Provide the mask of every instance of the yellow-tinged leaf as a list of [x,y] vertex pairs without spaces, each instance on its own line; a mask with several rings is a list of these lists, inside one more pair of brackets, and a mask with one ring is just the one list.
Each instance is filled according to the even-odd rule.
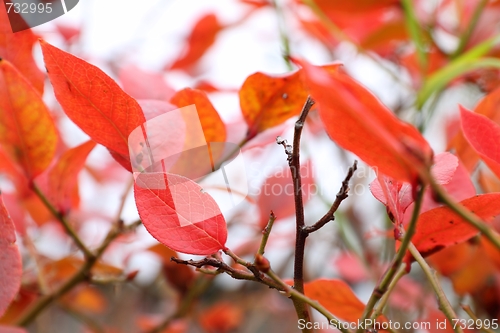
[[33,179],[47,168],[53,158],[56,149],[57,139],[57,131],[52,118],[40,95],[26,78],[8,61],[0,59],[0,142],[9,155],[21,166],[29,179]]

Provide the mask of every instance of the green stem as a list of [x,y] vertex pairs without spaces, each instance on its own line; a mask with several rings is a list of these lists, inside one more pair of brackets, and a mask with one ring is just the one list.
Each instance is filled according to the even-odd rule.
[[264,230],[263,229],[263,234],[258,252],[257,253],[261,255],[263,255],[265,251],[265,248],[267,244],[274,222],[276,218],[273,212],[274,211],[271,211],[268,223]]
[[[404,236],[400,247],[393,260],[391,265],[379,284],[373,291],[363,313],[361,320],[363,322],[370,316],[372,311],[377,303],[387,292],[392,282],[395,278],[398,272],[416,228],[416,224],[419,216],[425,190],[425,186],[421,186],[418,192],[410,222]],[[359,328],[356,333],[363,333],[363,329]]]
[[465,48],[475,28],[484,9],[487,4],[488,0],[481,0],[477,5],[471,18],[471,20],[466,29],[460,38],[459,44],[457,48],[450,57],[454,58],[460,55]]
[[272,0],[272,4],[274,8],[277,15],[278,25],[280,36],[281,42],[283,49],[282,56],[286,64],[288,71],[292,71],[294,67],[293,66],[290,59],[291,52],[290,49],[290,41],[288,35],[286,31],[286,27],[284,15],[281,7],[278,5],[276,0]]
[[292,300],[300,300],[300,302],[305,303],[309,305],[320,313],[326,318],[327,318],[330,324],[337,327],[341,332],[346,333],[351,333],[348,329],[344,328],[340,321],[324,307],[318,302],[309,298],[304,294],[299,292],[287,284],[282,280],[270,269],[266,274],[273,280],[282,286],[285,291],[287,296],[292,298]]
[[[431,285],[435,293],[438,300],[440,310],[445,314],[450,323],[455,323],[457,320],[457,316],[445,294],[441,287],[437,278],[427,263],[413,244],[410,243],[409,250],[412,255],[419,264]],[[463,331],[459,325],[454,325],[453,329],[455,333],[463,333]]]
[[404,11],[406,19],[407,25],[410,35],[413,40],[415,44],[420,69],[422,73],[425,73],[427,66],[427,56],[426,56],[424,40],[423,36],[422,29],[420,29],[418,21],[413,8],[413,2],[410,0],[402,0],[402,4]]
[[63,214],[56,209],[48,199],[41,191],[36,184],[33,183],[32,189],[52,214],[61,224],[65,230],[68,235],[72,238],[76,245],[84,254],[86,258],[91,258],[96,257],[87,247],[79,237],[76,232],[72,227]]

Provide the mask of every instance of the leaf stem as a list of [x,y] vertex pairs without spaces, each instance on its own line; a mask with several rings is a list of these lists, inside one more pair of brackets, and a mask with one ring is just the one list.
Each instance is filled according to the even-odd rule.
[[[456,322],[457,316],[445,294],[440,285],[436,275],[432,271],[427,263],[413,244],[410,244],[408,249],[412,255],[419,264],[431,285],[437,297],[440,309],[445,315],[448,319],[450,323]],[[454,325],[453,329],[455,333],[463,333],[463,331],[459,325]]]
[[271,211],[268,223],[263,231],[263,235],[261,241],[257,254],[262,255],[265,253],[265,248],[273,226],[274,222],[276,218],[273,211]]
[[[472,310],[469,305],[464,304],[460,304],[461,308],[468,314],[470,318],[474,320],[475,323],[478,319],[478,318]],[[481,325],[480,330],[481,330],[485,333],[495,333],[494,331],[488,328],[485,328],[482,321],[481,320]]]
[[484,9],[487,4],[488,0],[480,0],[473,12],[471,19],[464,32],[460,38],[459,44],[457,48],[450,57],[454,58],[460,55],[465,48],[475,28]]
[[32,188],[35,193],[40,199],[47,208],[52,214],[60,223],[63,227],[67,234],[72,238],[76,245],[84,254],[87,259],[95,257],[95,254],[90,251],[80,238],[69,222],[62,213],[57,210],[48,199],[41,191],[37,185],[33,182]]
[[282,286],[286,293],[290,297],[294,300],[300,300],[300,302],[306,303],[319,312],[326,318],[327,318],[330,324],[334,324],[341,332],[346,333],[352,333],[342,325],[341,326],[341,322],[332,314],[318,302],[307,297],[307,296],[288,285],[276,275],[272,269],[268,269],[270,270],[266,273],[270,278]]
[[[387,293],[392,282],[396,277],[408,248],[416,228],[416,224],[419,216],[425,191],[425,186],[420,186],[415,203],[411,219],[406,232],[405,233],[401,245],[392,261],[391,265],[381,280],[379,284],[373,291],[366,306],[363,314],[361,320],[363,322],[372,315],[372,311],[379,300]],[[363,333],[363,329],[359,328],[356,333]]]

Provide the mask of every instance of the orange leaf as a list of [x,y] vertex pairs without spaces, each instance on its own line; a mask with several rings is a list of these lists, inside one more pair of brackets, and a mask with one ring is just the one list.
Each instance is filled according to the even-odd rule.
[[[429,255],[449,246],[463,242],[478,234],[478,230],[466,222],[447,207],[439,207],[422,213],[418,220],[415,234],[411,241],[423,256]],[[500,213],[500,193],[491,193],[489,194],[477,195],[468,199],[461,201],[460,204],[471,211],[480,218],[487,221]]]
[[[171,98],[170,102],[179,107],[184,107],[190,105],[195,104],[206,141],[207,143],[214,142],[224,142],[226,138],[226,130],[225,125],[214,107],[208,98],[207,94],[203,91],[189,88],[187,88],[178,92]],[[185,130],[190,133],[189,127]]]
[[0,58],[11,62],[17,69],[34,87],[37,92],[42,94],[43,92],[45,76],[38,67],[33,57],[33,46],[36,41],[36,37],[30,29],[12,33],[8,17],[3,4],[0,4]]
[[170,69],[188,69],[196,63],[210,47],[214,43],[218,33],[225,27],[220,24],[215,14],[211,13],[204,16],[195,24],[191,33],[187,40],[187,44],[183,53],[170,67]]
[[302,108],[306,100],[308,94],[300,77],[300,73],[287,74],[280,77],[275,77],[262,73],[258,72],[248,77],[239,91],[240,105],[243,116],[249,127],[247,137],[250,138],[267,129],[273,127],[282,123],[293,116],[300,114]]
[[88,141],[78,146],[68,150],[62,155],[54,166],[49,170],[48,178],[51,202],[62,212],[67,212],[72,206],[72,196],[77,184],[77,177],[80,171],[83,167],[88,156],[96,144],[94,141]]
[[211,172],[225,150],[226,130],[225,125],[204,91],[187,88],[175,93],[170,102],[179,107],[184,107],[195,104],[196,108],[197,114],[204,138],[200,138],[199,127],[198,122],[193,119],[186,119],[188,113],[183,113],[185,127],[185,134],[184,149],[173,166],[168,172],[185,176],[191,179],[195,179]]
[[122,90],[113,80],[98,68],[41,40],[41,44],[45,63],[57,99],[70,119],[76,124],[95,141],[107,147],[118,162],[128,170],[132,171],[129,159],[128,137],[131,132],[146,121],[139,104]]
[[305,295],[310,298],[316,300],[335,316],[339,318],[351,322],[356,321],[362,317],[365,306],[357,297],[351,289],[348,284],[341,280],[334,279],[330,280],[324,279],[319,279],[305,284]]
[[379,172],[397,180],[414,184],[421,169],[431,167],[433,152],[427,142],[415,127],[400,120],[372,94],[349,76],[339,71],[328,71],[301,61],[305,78],[313,99],[318,103],[318,107],[321,118],[331,139],[344,149],[351,151]]
[[4,205],[2,198],[0,197],[0,287],[0,318],[4,314],[7,308],[17,294],[20,288],[22,272],[22,264],[19,249],[15,243],[16,242],[15,227]]
[[68,307],[82,311],[92,314],[97,314],[101,313],[106,309],[107,305],[107,301],[103,294],[97,289],[89,285],[79,285],[74,289],[72,290],[61,299]]
[[28,178],[33,179],[47,168],[54,156],[57,142],[57,131],[51,116],[40,95],[30,83],[7,60],[0,60],[0,142],[11,157],[20,164]]
[[241,324],[243,319],[243,313],[241,309],[235,305],[227,302],[221,302],[204,311],[200,317],[199,321],[205,332],[210,333],[226,333],[235,331]]

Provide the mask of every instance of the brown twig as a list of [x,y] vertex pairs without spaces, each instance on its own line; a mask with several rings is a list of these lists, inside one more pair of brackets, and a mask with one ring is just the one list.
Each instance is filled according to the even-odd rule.
[[[295,290],[302,294],[304,293],[304,282],[303,273],[305,246],[306,239],[309,234],[305,229],[304,208],[302,194],[302,188],[300,170],[300,140],[305,121],[308,114],[315,102],[309,96],[306,101],[299,117],[295,124],[294,132],[293,145],[290,152],[290,147],[282,140],[277,142],[285,147],[285,151],[287,155],[287,159],[291,172],[294,189],[295,215],[296,217],[296,237],[295,246],[294,269],[294,286]],[[309,323],[311,322],[309,310],[305,302],[300,299],[294,298],[293,303],[299,319]],[[305,328],[303,332],[311,332],[310,329]]]
[[217,268],[217,272],[223,272],[238,280],[246,280],[260,282],[270,287],[278,290],[283,292],[283,287],[278,284],[277,283],[260,272],[257,277],[252,271],[246,271],[234,268],[228,265],[221,260],[215,258],[207,257],[203,259],[195,261],[196,260],[183,260],[178,258],[172,257],[171,260],[179,264],[189,265],[197,268],[201,268],[207,266],[211,266]]
[[345,200],[348,196],[349,186],[349,182],[352,177],[357,169],[357,161],[354,161],[353,165],[350,167],[348,172],[343,182],[334,202],[328,212],[319,220],[314,224],[310,226],[305,227],[304,230],[305,232],[310,233],[317,231],[321,228],[327,223],[334,220],[334,214],[338,209],[343,200]]

